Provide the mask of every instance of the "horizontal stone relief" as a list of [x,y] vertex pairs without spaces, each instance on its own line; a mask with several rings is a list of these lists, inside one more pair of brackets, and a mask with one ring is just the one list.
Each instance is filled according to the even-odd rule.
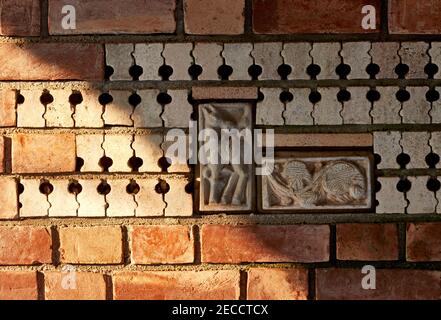
[[[228,151],[232,155],[232,143],[227,145],[230,150],[222,150],[220,139],[222,129],[237,129],[240,131],[247,128],[251,130],[252,124],[252,115],[251,104],[243,103],[212,103],[210,104],[204,104],[199,106],[199,130],[206,129],[212,129],[206,134],[216,132],[218,139],[214,142],[218,144],[219,154],[207,156],[209,164],[200,164],[200,168],[199,172],[201,180],[200,191],[200,202],[199,207],[201,211],[248,211],[252,209],[253,176],[252,171],[252,164],[245,164],[244,158],[244,139],[239,137],[241,142],[240,151],[240,159],[239,164],[230,161],[224,165],[219,156],[224,155]],[[217,164],[213,164],[213,156],[218,157]],[[204,135],[204,141],[207,142],[209,137]]]
[[261,177],[261,210],[266,211],[297,211],[320,210],[349,210],[368,209],[372,207],[372,161],[367,153],[314,153],[285,153],[281,155],[276,155],[273,174]]

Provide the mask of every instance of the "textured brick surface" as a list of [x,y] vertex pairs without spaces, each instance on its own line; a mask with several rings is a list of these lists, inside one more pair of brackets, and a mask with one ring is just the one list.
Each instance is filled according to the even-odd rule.
[[441,261],[441,223],[410,223],[407,227],[407,261]]
[[8,127],[16,125],[16,93],[14,90],[0,90],[0,127]]
[[337,224],[337,259],[342,260],[356,260],[367,261],[371,260],[375,261],[380,260],[398,260],[398,230],[397,225],[391,224]]
[[198,100],[217,100],[230,99],[234,100],[245,99],[257,99],[258,95],[258,91],[257,88],[251,87],[192,87],[192,98]]
[[436,209],[438,201],[437,200],[434,192],[429,191],[427,187],[427,183],[430,177],[428,176],[420,176],[416,177],[409,177],[408,179],[411,184],[411,189],[407,192],[406,196],[409,203],[407,209],[407,213],[414,214],[427,214],[436,213]]
[[244,19],[245,0],[184,0],[185,27],[186,33],[193,34],[226,34],[233,35],[243,33],[244,29]]
[[441,17],[441,4],[438,0],[432,1],[420,1],[398,0],[389,0],[389,31],[394,34],[439,34],[441,31],[441,27],[438,22]]
[[335,300],[339,299],[352,300],[360,300],[364,299],[371,300],[422,300],[427,299],[432,300],[437,300],[441,298],[441,292],[440,279],[441,275],[440,271],[385,269],[387,270],[376,269],[376,290],[366,290],[362,288],[361,281],[366,275],[361,273],[361,269],[318,269],[316,273],[316,297],[320,300]]
[[192,263],[194,260],[194,242],[191,228],[186,226],[146,226],[144,227],[134,227],[131,233],[132,249],[132,261],[136,264],[161,264],[184,263]]
[[248,270],[247,297],[248,300],[306,300],[308,295],[308,271],[304,269],[253,269]]
[[373,136],[374,138],[374,153],[381,157],[381,162],[378,163],[377,167],[380,169],[387,169],[385,168],[393,169],[397,169],[400,167],[397,161],[397,157],[402,151],[400,144],[401,136],[400,132],[392,131],[384,131],[380,132],[374,132]]
[[239,226],[235,227],[229,226],[214,225],[202,227],[201,239],[202,241],[202,262],[221,263],[260,262],[311,262],[328,261],[329,257],[329,230],[328,226],[322,225],[303,225],[281,226]]
[[404,193],[397,191],[397,184],[401,179],[398,177],[379,177],[378,181],[381,185],[380,191],[376,193],[376,200],[378,201],[378,205],[376,208],[376,212],[385,214],[392,213],[404,213],[407,206],[407,201],[405,200]]
[[122,272],[115,275],[113,280],[114,292],[114,298],[120,300],[144,299],[149,300],[202,300],[206,299],[213,300],[231,300],[238,299],[239,295],[239,271],[222,270],[220,271],[187,271],[165,272]]
[[[123,2],[116,0],[109,1],[105,0],[82,1],[80,0],[55,0],[49,2],[49,34],[117,34],[126,33],[130,34],[161,33],[171,33],[175,31],[175,1],[171,0],[131,0]],[[76,29],[63,29],[61,22],[65,14],[61,13],[64,5],[71,5],[75,7],[77,19],[76,24]]]
[[0,34],[10,36],[40,36],[40,2],[37,0],[6,0],[1,2],[0,25]]
[[18,211],[17,183],[15,179],[6,177],[0,177],[0,191],[1,189],[0,198],[0,204],[1,202],[0,211],[0,219],[12,219],[17,217]]
[[12,137],[12,171],[19,173],[71,172],[75,171],[75,135],[66,133],[53,135],[49,134],[42,134],[38,135],[32,134],[17,134]]
[[45,300],[106,300],[106,283],[103,275],[98,273],[67,271],[63,272],[57,271],[44,272],[45,284]]
[[5,140],[3,136],[0,136],[0,173],[3,173],[5,170],[6,163],[5,150]]
[[44,120],[45,107],[41,102],[41,97],[43,93],[41,90],[20,90],[20,94],[23,98],[22,102],[17,104],[17,126],[21,127],[40,128],[45,127],[46,123],[45,118]]
[[310,134],[276,134],[274,136],[274,145],[277,147],[312,147],[316,148],[331,147],[371,147],[373,143],[373,138],[371,134],[354,134],[356,133],[348,134],[343,133],[335,134],[322,133]]
[[52,259],[52,252],[51,248],[52,244],[51,233],[47,228],[41,227],[32,227],[28,226],[16,227],[12,227],[0,226],[0,264],[5,265],[33,265],[47,263],[51,263]]
[[[276,0],[272,1],[258,0],[253,0],[253,27],[255,32],[269,34],[308,33],[355,33],[378,32],[380,20],[380,1],[353,0],[333,1],[329,2],[325,5],[317,0],[317,2],[305,0]],[[361,21],[364,16],[361,13],[363,5],[374,5],[376,8],[377,20],[377,30],[364,30],[361,26]]]
[[27,178],[25,179],[21,179],[20,183],[23,187],[23,193],[19,195],[20,207],[20,217],[34,218],[37,217],[44,217],[48,216],[49,212],[50,204],[47,199],[47,196],[40,191],[40,187],[43,182],[39,179],[31,179]]
[[0,271],[0,300],[37,300],[38,296],[37,273],[34,271]]
[[63,227],[59,229],[60,241],[60,258],[63,263],[90,264],[117,264],[122,262],[122,232],[120,227],[105,226],[103,227]]
[[[11,43],[2,43],[0,46],[0,65],[4,66],[0,69],[0,80],[102,80],[104,77],[104,55],[102,46],[95,44],[63,43],[34,43],[19,45]],[[88,64],[83,62],[88,60]]]

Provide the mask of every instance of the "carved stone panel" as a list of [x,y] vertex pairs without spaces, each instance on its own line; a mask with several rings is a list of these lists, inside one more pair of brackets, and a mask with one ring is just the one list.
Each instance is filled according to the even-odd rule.
[[[199,151],[200,197],[199,210],[204,211],[247,211],[252,210],[253,187],[252,142],[252,108],[250,103],[211,103],[199,105]],[[201,154],[207,154],[207,149],[211,150],[215,143],[218,147],[219,153],[215,155],[209,155],[203,164],[201,160]],[[226,134],[230,134],[229,143],[222,143],[222,137]],[[239,142],[240,150],[234,147],[234,141]],[[234,161],[230,161],[235,153],[240,156]],[[251,162],[248,156],[251,151]],[[217,164],[213,160],[217,156]],[[247,136],[247,131],[251,136]]]
[[276,155],[273,174],[261,177],[260,207],[262,211],[290,211],[355,210],[370,209],[372,205],[372,180],[373,173],[372,158],[368,152],[332,153],[291,152]]

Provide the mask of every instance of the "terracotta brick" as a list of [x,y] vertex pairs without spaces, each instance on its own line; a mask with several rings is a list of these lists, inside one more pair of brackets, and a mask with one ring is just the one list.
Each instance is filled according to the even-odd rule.
[[36,0],[3,0],[0,6],[0,34],[10,36],[39,36],[40,32],[40,1]]
[[132,262],[136,264],[159,264],[182,263],[192,263],[194,260],[194,241],[191,228],[190,226],[140,226],[138,227],[133,227],[131,234],[132,248]]
[[308,271],[305,269],[252,269],[248,272],[247,295],[247,300],[306,300],[308,295]]
[[104,54],[103,47],[98,44],[66,43],[29,43],[20,45],[12,43],[2,43],[0,46],[0,64],[2,67],[0,70],[0,80],[18,80],[22,81],[33,80],[104,80]]
[[232,270],[221,270],[219,271],[163,271],[155,272],[151,271],[143,272],[122,272],[115,275],[113,280],[114,288],[114,298],[118,300],[132,300],[136,299],[151,300],[222,300],[234,300],[239,298],[239,272]]
[[116,226],[102,226],[98,227],[63,227],[59,229],[60,239],[60,258],[63,263],[88,264],[117,264],[122,263],[123,259],[122,238],[122,231],[120,227]]
[[3,89],[5,90],[0,90],[0,127],[11,127],[16,125],[16,92],[13,90],[9,90]]
[[439,34],[441,31],[441,25],[438,23],[441,18],[441,2],[437,0],[433,1],[394,0],[389,0],[389,32],[395,34]]
[[0,219],[13,219],[17,217],[18,213],[18,204],[17,187],[17,183],[15,179],[6,177],[0,177],[0,205],[1,203],[0,210]]
[[337,259],[342,260],[359,260],[363,261],[374,260],[398,260],[398,232],[397,225],[393,224],[339,224],[337,227]]
[[60,133],[56,134],[17,134],[12,137],[12,171],[16,173],[36,173],[59,172],[71,172],[75,171],[76,160],[75,149],[75,135],[67,133]]
[[106,300],[106,282],[103,274],[88,272],[78,272],[72,271],[72,273],[68,272],[50,271],[44,273],[45,285],[45,300]]
[[222,100],[227,99],[231,100],[246,99],[257,99],[258,95],[258,89],[255,87],[192,87],[192,98],[198,100]]
[[441,223],[412,223],[407,225],[407,261],[441,261]]
[[[253,0],[253,28],[256,33],[269,34],[312,33],[366,33],[379,32],[380,28],[380,0],[335,0],[324,3],[319,1],[299,0]],[[373,5],[376,9],[376,22],[377,28],[366,30],[362,28],[361,23],[364,16],[361,9],[365,5]]]
[[5,170],[6,159],[5,154],[5,141],[3,136],[0,136],[0,173],[3,173]]
[[[274,143],[275,147],[349,147],[371,147],[373,144],[373,139],[371,134],[348,134],[344,133],[340,134],[334,134],[329,133],[325,134],[274,134]],[[264,143],[267,139],[263,139]]]
[[202,227],[201,239],[202,245],[202,262],[221,263],[262,262],[311,262],[328,261],[329,257],[329,227],[324,225],[296,225],[284,226],[278,225],[240,226],[208,225]]
[[0,300],[38,300],[37,274],[35,271],[0,271]]
[[320,300],[415,300],[424,300],[441,299],[441,272],[437,271],[417,270],[383,269],[376,269],[376,290],[366,290],[362,288],[361,281],[367,274],[362,274],[361,269],[319,269],[316,273],[316,297]]
[[2,226],[0,229],[0,265],[31,265],[51,262],[52,252],[51,248],[52,244],[51,233],[49,229],[42,227],[31,227],[27,226],[19,227],[6,227]]
[[[174,11],[175,11],[175,0],[131,0],[122,2],[118,0],[94,0],[90,1],[72,0],[55,0],[49,2],[49,34],[123,34],[170,33],[174,32],[176,27]],[[76,29],[63,29],[61,23],[63,17],[62,8],[66,5],[73,5],[76,10]]]
[[244,19],[245,0],[184,0],[185,28],[186,33],[191,34],[227,34],[232,35],[244,33]]

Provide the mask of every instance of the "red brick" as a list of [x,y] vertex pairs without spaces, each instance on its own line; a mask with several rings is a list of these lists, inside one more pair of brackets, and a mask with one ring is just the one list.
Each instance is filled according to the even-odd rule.
[[192,87],[192,98],[199,100],[215,100],[230,99],[228,100],[237,99],[258,99],[258,87]]
[[398,243],[398,229],[396,224],[339,224],[337,227],[337,259],[342,260],[359,260],[363,261],[374,260],[397,260],[399,252]]
[[40,0],[2,0],[0,6],[0,34],[8,36],[40,36]]
[[104,53],[103,46],[99,44],[65,43],[30,43],[24,44],[2,43],[0,47],[0,80],[18,80],[22,81],[43,80],[104,80]]
[[[175,0],[128,0],[124,1],[116,0],[54,0],[49,2],[49,34],[56,34],[135,34],[158,33],[172,33],[176,30],[175,13]],[[76,10],[76,29],[72,30],[64,30],[61,24],[62,18],[66,15],[61,12],[64,5],[73,5]]]
[[189,34],[227,34],[232,35],[244,33],[244,16],[245,0],[184,0],[185,24],[185,31]]
[[4,137],[2,136],[0,136],[0,173],[3,173],[5,170],[5,150],[5,144]]
[[60,258],[63,263],[84,264],[118,264],[123,262],[122,231],[119,226],[100,226],[98,227],[63,227],[59,229],[60,241]]
[[[380,31],[380,0],[333,0],[324,2],[320,1],[300,0],[253,0],[253,28],[256,33],[267,34],[311,33],[371,33]],[[377,28],[366,30],[361,27],[361,22],[364,16],[361,12],[364,5],[374,5],[376,8],[377,19],[376,17]]]
[[38,294],[37,273],[34,271],[0,271],[0,300],[38,300]]
[[407,226],[407,261],[441,261],[441,223],[414,223]]
[[239,286],[240,279],[239,271],[227,270],[219,271],[160,271],[156,272],[152,271],[142,272],[122,272],[115,275],[113,280],[114,288],[114,298],[118,300],[191,300],[234,300],[239,298],[240,291]]
[[202,227],[201,239],[202,245],[202,262],[223,263],[260,262],[317,262],[329,260],[329,227],[325,225],[255,226],[238,226],[216,225],[208,225]]
[[361,273],[361,269],[318,269],[316,275],[316,298],[322,300],[365,300],[398,300],[441,299],[441,272],[424,270],[380,269],[376,270],[376,290],[366,290],[362,288],[361,281],[366,275]]
[[306,300],[308,295],[308,270],[304,269],[251,269],[248,273],[247,298],[249,300]]
[[134,227],[131,234],[132,248],[132,262],[136,264],[152,264],[185,263],[192,263],[194,260],[194,242],[192,234],[192,230],[190,226],[142,226],[138,227]]
[[441,31],[441,23],[439,22],[441,19],[441,1],[437,0],[427,1],[403,0],[389,0],[389,32],[395,34],[439,34]]
[[16,92],[13,90],[9,90],[5,89],[0,91],[0,127],[12,127],[16,125]]
[[12,137],[12,171],[15,173],[37,173],[60,172],[71,172],[75,171],[76,159],[75,135],[69,133],[57,134],[17,134]]
[[49,229],[42,227],[34,227],[25,226],[21,227],[0,227],[0,265],[30,265],[46,263],[50,263],[52,259],[52,253],[51,246],[52,244],[51,233]]
[[45,280],[45,300],[106,300],[106,282],[103,274],[71,271],[73,273],[66,272],[53,271],[49,272],[46,272],[44,276]]

